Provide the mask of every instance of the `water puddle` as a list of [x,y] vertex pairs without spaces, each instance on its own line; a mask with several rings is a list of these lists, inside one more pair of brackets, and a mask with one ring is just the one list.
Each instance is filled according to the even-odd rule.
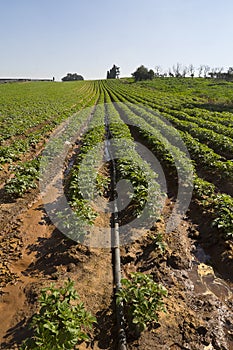
[[208,262],[210,260],[210,256],[206,254],[201,246],[197,246],[194,252],[194,257],[191,268],[188,272],[189,277],[194,285],[194,292],[198,294],[213,294],[220,300],[225,302],[233,297],[233,291],[229,284],[217,276],[216,276],[212,266],[209,265]]

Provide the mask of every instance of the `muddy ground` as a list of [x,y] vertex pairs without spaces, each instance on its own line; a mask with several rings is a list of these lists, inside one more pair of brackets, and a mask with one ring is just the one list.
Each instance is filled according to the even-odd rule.
[[[161,312],[159,322],[153,329],[143,332],[137,339],[127,330],[128,349],[150,350],[154,349],[175,350],[183,349],[200,350],[233,350],[233,305],[232,247],[220,241],[205,220],[201,220],[195,203],[191,203],[191,209],[175,231],[166,234],[166,222],[172,207],[172,197],[166,203],[162,218],[149,230],[143,231],[141,237],[130,245],[121,248],[123,276],[129,276],[130,272],[139,271],[153,275],[155,281],[162,283],[168,289],[168,296],[165,300],[166,313]],[[37,298],[42,287],[49,286],[52,281],[59,286],[68,278],[74,280],[77,291],[88,309],[96,316],[98,321],[93,333],[93,340],[90,344],[78,346],[80,350],[89,349],[116,349],[116,341],[117,335],[113,289],[112,259],[110,249],[90,249],[66,238],[53,226],[44,210],[39,193],[36,190],[10,203],[2,203],[0,246],[0,281],[1,285],[0,304],[0,333],[1,349],[18,349],[22,340],[29,336],[28,325],[30,318],[38,309]],[[155,238],[158,233],[162,234],[166,247],[166,252],[162,253],[156,244]]]

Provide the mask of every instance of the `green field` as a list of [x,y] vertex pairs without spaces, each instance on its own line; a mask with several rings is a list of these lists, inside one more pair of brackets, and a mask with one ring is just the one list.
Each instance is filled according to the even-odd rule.
[[[74,113],[88,107],[105,103],[109,104],[107,113],[109,114],[113,137],[121,137],[128,138],[130,143],[134,141],[127,126],[127,121],[139,124],[138,132],[142,140],[158,158],[166,168],[167,175],[176,176],[174,155],[170,156],[169,152],[159,134],[162,130],[163,137],[172,136],[173,131],[171,125],[178,131],[188,150],[191,158],[194,172],[194,188],[193,197],[204,211],[210,213],[213,219],[213,224],[225,239],[232,239],[233,233],[233,190],[232,186],[233,180],[233,127],[233,96],[232,83],[205,79],[185,79],[159,78],[152,81],[135,83],[130,79],[103,81],[91,81],[65,84],[59,83],[25,83],[7,84],[0,86],[0,105],[1,135],[0,158],[2,169],[9,170],[13,177],[5,182],[5,188],[8,193],[14,196],[21,195],[30,188],[37,186],[38,157],[34,157],[32,152],[36,149],[38,144],[44,144],[50,133],[56,126]],[[105,139],[104,121],[104,107],[94,115],[90,125],[95,124],[95,119],[102,126],[91,139],[92,145]],[[146,191],[141,191],[142,206],[146,200],[142,193],[146,195]],[[182,157],[176,149],[177,159]],[[116,108],[114,103],[123,102]],[[165,124],[165,120],[171,122],[169,126]],[[132,154],[132,159],[136,159],[136,154]],[[119,169],[124,172],[119,163]],[[147,111],[141,107],[148,107]]]
[[[35,301],[41,287],[46,287],[55,280],[60,288],[64,280],[71,278],[88,308],[95,317],[97,324],[90,335],[93,340],[86,348],[113,349],[116,344],[117,334],[115,322],[113,262],[111,252],[115,247],[111,240],[113,200],[118,203],[117,225],[119,223],[123,277],[136,279],[137,287],[124,279],[124,302],[130,296],[137,303],[133,320],[142,327],[136,338],[128,323],[126,331],[130,349],[154,349],[162,338],[165,344],[179,342],[177,349],[185,348],[186,340],[178,340],[185,334],[193,349],[218,349],[226,341],[230,348],[233,343],[230,335],[228,313],[232,304],[233,230],[233,83],[215,79],[193,78],[158,78],[148,81],[134,82],[132,78],[73,82],[35,82],[0,84],[0,176],[1,180],[0,253],[2,260],[0,267],[1,306],[7,315],[1,336],[7,338],[4,349],[20,344],[25,337],[28,321],[38,306]],[[59,186],[55,183],[53,189],[56,196],[43,199],[43,192],[59,175],[62,179]],[[64,192],[69,208],[62,211],[60,192]],[[206,305],[210,296],[215,298],[207,317]],[[216,332],[209,320],[219,318]],[[10,331],[24,317],[21,328]],[[56,302],[60,303],[57,290],[52,288]],[[109,236],[102,234],[106,227],[110,232]],[[43,316],[37,316],[43,327]],[[167,314],[162,313],[164,303]],[[151,287],[143,286],[146,280]],[[138,300],[148,297],[146,302]]]

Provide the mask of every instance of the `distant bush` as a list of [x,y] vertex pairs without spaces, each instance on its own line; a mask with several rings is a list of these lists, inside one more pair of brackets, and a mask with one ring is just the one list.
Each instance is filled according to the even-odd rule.
[[155,76],[155,74],[153,70],[152,69],[148,70],[145,66],[141,65],[141,66],[137,68],[137,69],[132,75],[135,79],[135,81],[148,80],[152,80]]
[[64,78],[63,76],[62,81],[75,81],[84,80],[84,78],[80,75],[76,74],[78,73],[75,73],[71,74],[73,73],[68,73]]

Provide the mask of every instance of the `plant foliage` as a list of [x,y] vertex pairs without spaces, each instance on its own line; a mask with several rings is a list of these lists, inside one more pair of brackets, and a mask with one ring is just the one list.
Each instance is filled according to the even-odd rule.
[[142,331],[146,329],[154,324],[158,322],[158,313],[161,311],[165,311],[163,300],[164,297],[167,296],[167,291],[162,285],[155,282],[152,276],[137,272],[131,274],[130,279],[121,279],[122,287],[117,293],[117,300],[118,304],[123,301],[125,308],[127,312],[127,317],[129,321],[136,325],[138,330]]
[[89,334],[93,324],[96,320],[85,308],[83,302],[74,303],[73,301],[79,300],[79,296],[74,288],[74,282],[70,280],[60,288],[55,288],[53,284],[50,287],[42,289],[39,299],[40,308],[38,313],[33,316],[30,326],[34,333],[32,338],[26,340],[20,350],[38,349],[45,350],[69,350],[73,349],[75,345],[90,339]]

